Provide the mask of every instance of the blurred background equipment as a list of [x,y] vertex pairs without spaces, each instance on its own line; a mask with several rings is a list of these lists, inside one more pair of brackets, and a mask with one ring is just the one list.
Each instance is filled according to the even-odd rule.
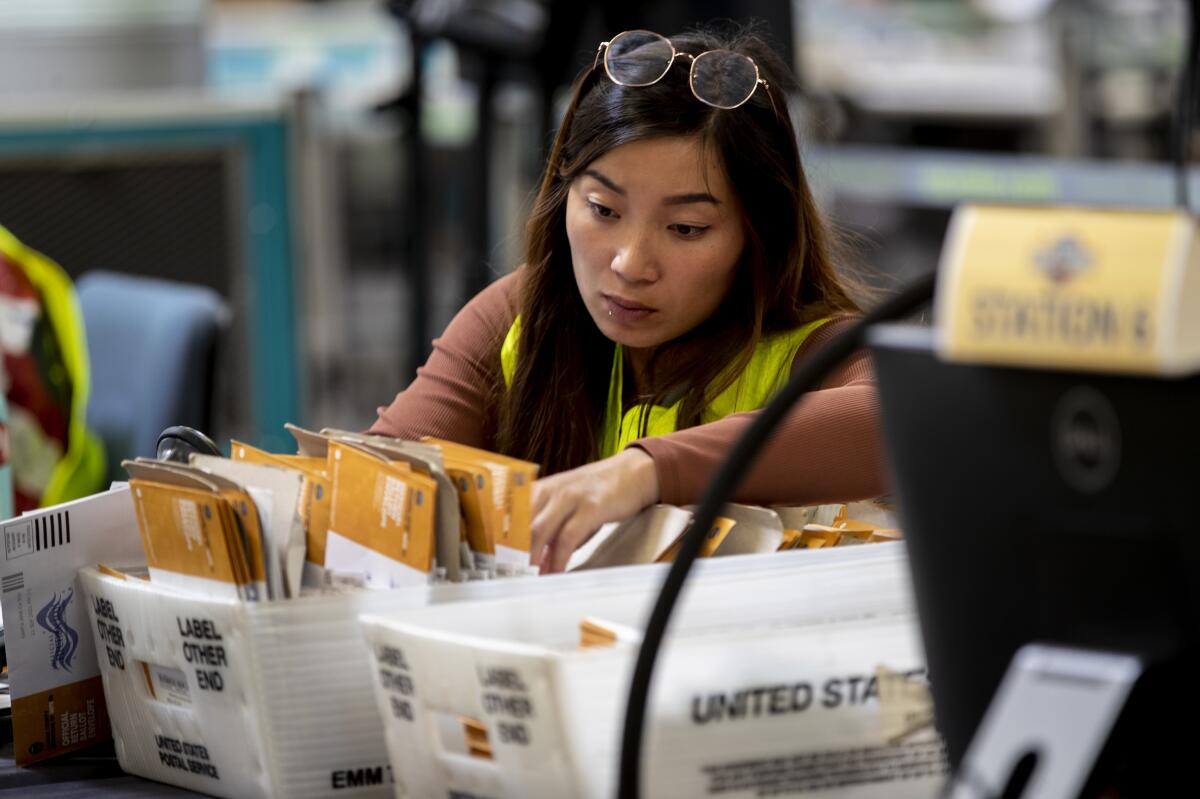
[[858,255],[870,270],[886,276],[911,277],[937,259],[952,207],[959,202],[1072,203],[1162,208],[1174,202],[1169,171],[1171,100],[1183,48],[1183,4],[1174,0],[1085,0],[1055,3],[1014,23],[1000,21],[1001,13],[980,13],[985,4],[945,0],[894,0],[890,2],[807,0],[796,4],[806,138],[822,147],[811,147],[808,167],[833,220],[850,233]]
[[200,431],[184,425],[172,425],[162,431],[157,440],[155,458],[164,461],[176,461],[182,463],[190,463],[192,455],[196,454],[214,456],[222,456],[219,448],[209,437]]
[[8,0],[0,5],[0,29],[4,35],[4,47],[0,48],[0,98],[45,93],[164,89],[202,86],[204,81],[207,0]]
[[753,18],[796,66],[802,92],[790,99],[810,178],[822,206],[849,244],[844,261],[889,288],[935,262],[953,205],[966,201],[1073,203],[1165,208],[1173,202],[1168,121],[1183,41],[1182,5],[1174,0],[1023,0],[778,0],[580,4],[557,0],[181,0],[147,4],[124,0],[13,0],[0,12],[0,223],[59,262],[74,278],[98,268],[207,286],[228,305],[233,316],[214,382],[212,435],[271,445],[284,420],[362,430],[411,378],[433,339],[479,286],[515,267],[521,258],[523,221],[570,79],[592,61],[596,43],[630,27],[672,32],[712,17]]
[[229,309],[212,288],[102,271],[90,271],[76,283],[91,360],[92,382],[87,414],[88,424],[105,443],[109,480],[127,479],[121,460],[155,456],[161,431],[175,424],[209,430],[212,423],[212,401],[218,339],[229,322]]
[[300,171],[291,164],[299,112],[285,103],[236,103],[198,96],[96,94],[67,103],[0,104],[0,219],[33,248],[53,255],[73,279],[94,268],[206,285],[228,300],[234,311],[232,342],[220,370],[230,389],[216,400],[222,428],[264,440],[283,435],[282,423],[301,415],[300,339],[310,329],[296,297],[303,274],[297,265],[294,186]]
[[[14,503],[12,473],[12,467],[10,456],[7,401],[0,391],[0,519],[11,517],[14,513]],[[0,713],[0,731],[3,726],[3,713]],[[0,638],[2,638],[2,627],[0,627]],[[2,742],[2,730],[0,732],[0,742]],[[0,377],[7,379],[0,371]],[[4,648],[0,641],[0,651]]]

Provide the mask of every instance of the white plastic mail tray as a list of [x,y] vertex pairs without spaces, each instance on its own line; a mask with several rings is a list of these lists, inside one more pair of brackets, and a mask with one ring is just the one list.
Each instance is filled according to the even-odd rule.
[[[644,757],[643,794],[656,797],[803,795],[807,799],[935,796],[946,770],[942,744],[930,730],[899,737],[885,729],[880,693],[887,681],[924,679],[924,665],[902,543],[727,559],[732,568],[715,570],[713,560],[688,589],[672,623],[672,638],[660,657],[651,699],[649,744]],[[664,569],[644,567],[655,578],[605,589],[436,606],[401,614],[368,614],[363,618],[398,796],[543,797],[611,797],[615,788],[620,727],[635,647],[621,644],[608,648],[579,649],[579,624],[584,617],[640,632]]]
[[[203,793],[229,797],[388,796],[392,788],[368,658],[356,617],[363,612],[401,613],[427,604],[521,596],[559,596],[603,586],[643,586],[661,579],[661,569],[639,566],[575,574],[517,578],[251,604],[188,595],[138,579],[107,576],[90,567],[80,570],[121,766],[129,772]],[[769,571],[781,567],[773,555],[709,561],[698,565],[697,574],[733,574],[747,568]]]
[[89,568],[79,571],[89,607],[118,759],[124,771],[208,794],[227,797],[388,796],[392,792],[363,642],[352,619],[364,610],[400,610],[426,604],[429,590],[359,593],[341,596],[256,603],[185,595],[137,578],[119,579]]

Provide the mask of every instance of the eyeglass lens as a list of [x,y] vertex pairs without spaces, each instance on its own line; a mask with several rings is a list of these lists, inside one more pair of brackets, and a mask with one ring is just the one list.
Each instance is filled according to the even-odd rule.
[[647,31],[638,30],[621,33],[610,42],[605,55],[606,68],[613,81],[622,85],[634,87],[650,85],[662,78],[670,67],[674,50],[670,42],[663,36]]
[[702,54],[693,61],[691,77],[693,91],[698,98],[710,105],[725,109],[735,108],[748,100],[755,90],[758,79],[757,71],[752,61],[744,55],[726,50],[714,50]]

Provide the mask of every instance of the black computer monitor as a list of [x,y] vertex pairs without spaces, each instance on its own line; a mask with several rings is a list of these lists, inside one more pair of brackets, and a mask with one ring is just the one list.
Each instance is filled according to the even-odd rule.
[[877,327],[868,338],[877,372],[891,479],[906,540],[939,730],[957,767],[1015,652],[1027,642],[1045,642],[1137,654],[1179,683],[1159,679],[1141,693],[1140,707],[1123,718],[1122,740],[1135,742],[1135,752],[1105,749],[1110,767],[1163,780],[1173,772],[1189,775],[1183,785],[1193,784],[1191,754],[1177,760],[1172,753],[1189,752],[1196,737],[1191,725],[1198,702],[1193,668],[1179,665],[1193,656],[1200,636],[1200,476],[1200,379],[1164,379],[947,363],[934,354],[932,330],[908,326]]

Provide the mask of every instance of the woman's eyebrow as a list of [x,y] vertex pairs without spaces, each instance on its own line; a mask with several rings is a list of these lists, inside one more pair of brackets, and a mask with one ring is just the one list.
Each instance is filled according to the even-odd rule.
[[689,193],[671,196],[664,198],[663,205],[679,205],[705,202],[720,205],[721,201],[712,194],[703,192],[697,193]]
[[617,194],[624,196],[627,192],[606,176],[594,169],[586,169],[583,174],[596,180]]
[[[663,199],[663,205],[679,205],[705,202],[720,206],[721,201],[712,194],[705,192],[693,192],[669,196]],[[626,191],[612,180],[600,172],[594,169],[586,169],[583,174],[594,179],[612,191],[622,196],[626,196]]]

